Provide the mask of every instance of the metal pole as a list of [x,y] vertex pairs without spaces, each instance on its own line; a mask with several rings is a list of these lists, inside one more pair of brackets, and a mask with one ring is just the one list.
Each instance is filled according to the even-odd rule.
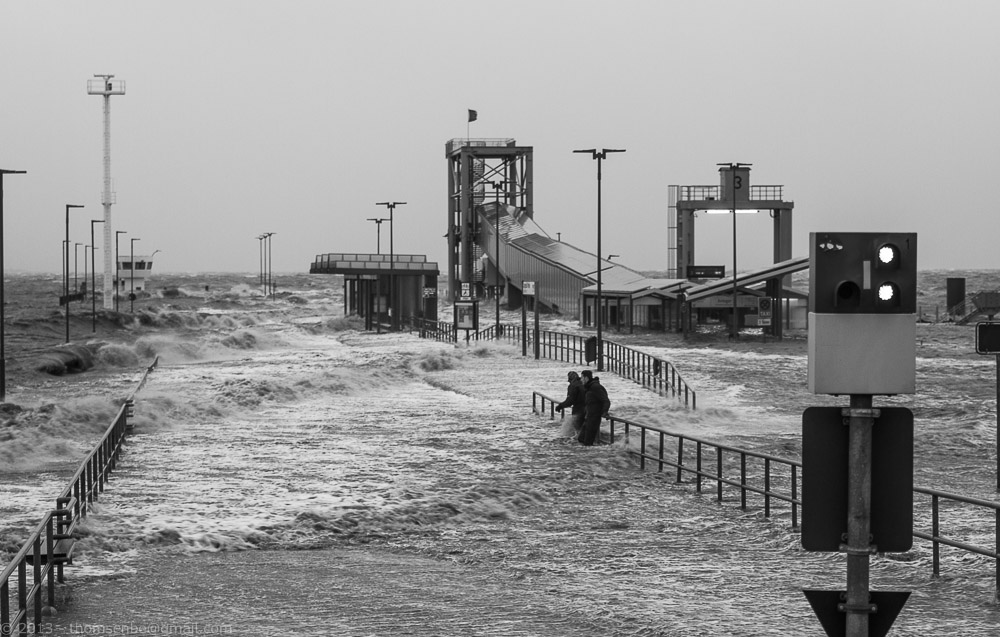
[[120,234],[126,234],[126,231],[115,231],[115,263],[114,286],[115,289],[114,294],[114,308],[116,312],[119,310],[119,289],[120,285],[119,276],[120,267],[119,246],[118,240]]
[[142,239],[138,238],[130,238],[130,313],[134,313],[134,272],[135,268],[134,253],[134,242]]
[[398,329],[398,309],[396,308],[395,297],[394,251],[393,237],[394,209],[397,205],[406,205],[406,202],[391,201],[389,202],[378,202],[374,205],[383,205],[387,207],[390,213],[390,269],[390,287],[388,297],[388,308],[390,315],[390,329]]
[[[85,245],[78,242],[74,242],[74,293],[79,292],[78,261],[78,246]],[[86,257],[86,249],[85,251],[85,259]]]
[[733,209],[732,211],[733,219],[733,293],[732,337],[733,341],[738,339],[738,319],[737,296],[738,289],[737,284],[737,236],[735,192],[734,187],[733,202]]
[[65,236],[64,259],[64,291],[66,306],[66,343],[70,342],[70,312],[69,287],[68,283],[69,279],[69,224],[69,210],[72,208],[83,208],[83,205],[66,204],[65,211]]
[[495,202],[496,206],[495,215],[495,261],[496,283],[495,289],[496,305],[495,338],[499,339],[501,334],[500,304],[500,227],[500,210],[499,199],[500,189],[505,185],[505,181],[492,182],[495,192]]
[[95,257],[94,250],[96,246],[95,244],[94,223],[104,223],[104,220],[91,220],[91,237],[92,241],[91,260],[91,285],[92,307],[92,329],[95,334],[96,332],[96,284]]
[[872,395],[852,394],[850,398],[849,437],[848,515],[847,526],[847,587],[845,604],[847,637],[867,637],[869,633],[869,615],[871,608],[869,597],[870,575],[869,565],[870,547],[872,431],[874,422],[874,411],[872,407]]
[[602,162],[605,156],[603,152],[596,156],[598,168],[597,175],[597,298],[596,327],[597,346],[596,359],[597,371],[603,371],[603,348],[602,329],[603,309],[602,286],[602,265],[601,261],[602,247]]
[[603,355],[602,318],[603,303],[602,292],[602,261],[601,257],[602,251],[601,241],[602,221],[602,162],[606,157],[607,153],[625,152],[625,149],[609,149],[605,148],[598,151],[596,149],[574,150],[573,153],[590,153],[598,163],[597,184],[598,195],[597,200],[597,270],[596,327],[597,348],[596,357],[597,371],[603,371]]

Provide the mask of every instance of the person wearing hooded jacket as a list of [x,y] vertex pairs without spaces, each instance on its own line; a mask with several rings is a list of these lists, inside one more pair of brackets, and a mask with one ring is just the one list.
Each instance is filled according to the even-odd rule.
[[[571,407],[571,414],[570,423],[573,437],[578,437],[583,424],[585,408],[585,391],[582,382],[578,373],[571,370],[568,374],[568,386],[566,399],[554,407],[555,410],[562,412],[566,407]],[[565,430],[565,434],[569,435],[569,430]]]
[[583,370],[582,376],[585,392],[585,407],[584,422],[578,438],[579,442],[587,447],[594,444],[598,437],[602,418],[606,416],[611,405],[605,388],[601,385],[599,377],[594,377],[591,370]]

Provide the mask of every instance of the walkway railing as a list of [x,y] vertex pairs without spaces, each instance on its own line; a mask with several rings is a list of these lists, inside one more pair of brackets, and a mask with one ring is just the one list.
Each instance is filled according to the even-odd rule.
[[[121,406],[116,416],[99,441],[87,455],[71,479],[69,484],[56,499],[56,507],[45,514],[39,524],[32,530],[24,544],[0,573],[0,637],[39,634],[43,608],[43,591],[48,606],[55,606],[55,581],[64,582],[64,565],[72,562],[74,543],[74,533],[80,521],[85,518],[91,505],[96,502],[116,465],[127,434],[134,407],[134,392]],[[155,360],[146,370],[135,391],[140,390],[159,361]],[[11,579],[15,578],[16,599],[11,599]]]
[[[611,415],[605,419],[609,422],[611,441],[615,438],[616,423],[623,425],[625,448],[629,454],[639,458],[640,469],[645,469],[647,461],[655,464],[661,473],[666,466],[676,470],[676,483],[682,483],[684,474],[693,474],[697,491],[702,492],[703,481],[714,482],[717,502],[723,502],[725,486],[739,489],[740,507],[745,511],[748,506],[748,494],[756,494],[763,497],[764,516],[771,517],[771,502],[777,500],[790,504],[792,528],[798,530],[802,503],[799,492],[802,464],[798,461],[745,450],[674,432]],[[913,537],[932,542],[933,577],[940,576],[940,546],[945,545],[994,559],[994,603],[1000,603],[1000,503],[927,488],[914,487],[914,494],[930,495],[931,533],[914,530]],[[956,528],[968,526],[970,518],[978,518],[994,527],[995,546],[991,548],[979,546],[944,535],[940,518],[942,511],[955,512],[952,523]],[[532,412],[555,418],[555,407],[560,401],[535,390],[532,395]],[[635,446],[630,434],[633,427],[639,429],[639,443]],[[974,515],[968,515],[968,507],[973,507]],[[665,441],[672,438],[671,447]]]
[[[604,339],[604,362],[608,371],[635,382],[661,395],[669,395],[677,398],[692,409],[697,409],[697,395],[670,362],[633,348]],[[468,339],[478,341],[490,340],[505,341],[522,347],[522,355],[527,356],[530,350],[535,358],[545,358],[580,365],[587,365],[587,341],[594,338],[541,329],[536,339],[533,327],[524,331],[520,325],[501,324],[499,335],[495,323],[477,332],[468,331]],[[432,338],[455,343],[460,336],[452,323],[426,321],[414,318],[411,322],[411,331],[417,331],[422,338]]]

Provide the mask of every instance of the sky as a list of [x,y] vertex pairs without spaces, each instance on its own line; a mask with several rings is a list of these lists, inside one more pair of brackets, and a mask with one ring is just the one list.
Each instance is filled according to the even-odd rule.
[[[602,250],[638,270],[667,270],[667,186],[718,184],[718,163],[752,163],[751,184],[784,186],[784,199],[793,201],[793,255],[807,257],[809,232],[917,232],[920,270],[1000,268],[1000,188],[993,163],[1000,151],[1000,3],[990,0],[825,1],[507,0],[497,3],[439,0],[305,0],[16,2],[0,4],[0,50],[5,61],[0,89],[0,169],[28,171],[4,177],[5,270],[60,273],[67,203],[86,206],[70,211],[70,242],[90,245],[90,219],[103,219],[103,98],[86,93],[94,74],[111,74],[126,83],[126,95],[111,97],[111,169],[116,200],[111,213],[123,253],[133,237],[136,255],[158,251],[154,272],[259,272],[261,233],[271,232],[271,270],[304,273],[317,253],[376,251],[377,227],[367,218],[388,216],[379,201],[406,201],[394,212],[393,249],[447,264],[447,141],[454,138],[511,138],[533,148],[535,219],[548,233],[588,251],[596,251],[596,162],[572,149],[625,148],[602,164]],[[763,215],[739,215],[736,244],[739,270],[767,265],[772,255],[770,219]],[[732,218],[726,215],[698,216],[695,263],[732,265]],[[467,109],[477,110],[478,120],[468,124]]]

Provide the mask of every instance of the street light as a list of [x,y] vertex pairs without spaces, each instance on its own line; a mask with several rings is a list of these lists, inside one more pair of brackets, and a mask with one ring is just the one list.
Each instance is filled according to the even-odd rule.
[[500,190],[506,185],[506,181],[502,181],[489,182],[495,190],[495,268],[496,284],[495,289],[496,305],[495,336],[498,340],[501,335],[500,306],[500,230],[499,226],[500,214],[500,204],[499,200]]
[[134,301],[135,297],[134,292],[134,272],[135,268],[134,253],[134,242],[142,239],[138,238],[130,238],[130,313],[134,313]]
[[[78,248],[82,245],[86,245],[78,242],[74,242],[74,292],[79,292],[78,269]],[[85,260],[86,258],[86,249],[85,251]],[[86,273],[85,278],[86,280]]]
[[374,205],[383,205],[388,208],[390,215],[390,284],[388,309],[390,314],[390,329],[398,327],[398,311],[396,311],[395,296],[394,254],[393,237],[393,216],[394,208],[398,205],[406,205],[406,202],[400,202],[393,201],[389,202],[378,202]]
[[268,295],[269,288],[272,301],[274,297],[271,245],[272,240],[271,238],[276,232],[268,232],[263,234],[265,241],[265,300]]
[[625,149],[585,149],[583,150],[574,150],[573,153],[587,153],[592,154],[592,158],[597,160],[597,250],[597,295],[596,300],[597,304],[596,313],[597,350],[596,355],[597,371],[603,371],[603,344],[602,339],[601,316],[603,300],[602,295],[601,236],[601,200],[602,162],[606,157],[607,153],[615,153],[626,152]]
[[265,266],[264,257],[264,241],[267,237],[262,234],[257,237],[259,244],[259,283],[262,287],[264,291],[264,264]]
[[[738,291],[737,278],[737,227],[736,222],[737,216],[735,186],[732,196],[733,236],[733,270],[732,315],[731,340],[738,340],[738,318],[737,295]],[[727,167],[733,170],[738,168],[751,166],[753,164],[747,163],[720,163],[716,165]]]
[[380,249],[380,230],[382,222],[390,220],[387,218],[367,218],[367,220],[375,223],[377,228],[377,254],[381,254]]
[[118,302],[120,281],[119,280],[120,266],[119,249],[118,238],[120,234],[127,234],[127,231],[115,231],[115,270],[114,281],[115,291],[114,300],[115,310],[117,313],[119,306],[119,300]]
[[96,247],[94,235],[94,223],[104,223],[104,220],[91,220],[91,285],[92,307],[92,329],[95,334],[96,332],[96,290],[95,286],[96,276],[94,254]]
[[3,177],[8,174],[25,174],[26,171],[18,170],[0,169],[0,402],[5,402],[6,398],[5,334],[5,314],[4,281],[5,277],[4,270],[4,256],[3,247],[4,243],[3,234]]
[[616,258],[620,258],[620,255],[616,254],[610,254],[607,256],[607,260],[609,261],[612,259]]
[[65,230],[64,253],[64,293],[66,308],[66,343],[70,342],[70,310],[69,287],[69,229],[70,225],[69,218],[69,212],[71,208],[83,208],[84,205],[66,204],[65,209]]

